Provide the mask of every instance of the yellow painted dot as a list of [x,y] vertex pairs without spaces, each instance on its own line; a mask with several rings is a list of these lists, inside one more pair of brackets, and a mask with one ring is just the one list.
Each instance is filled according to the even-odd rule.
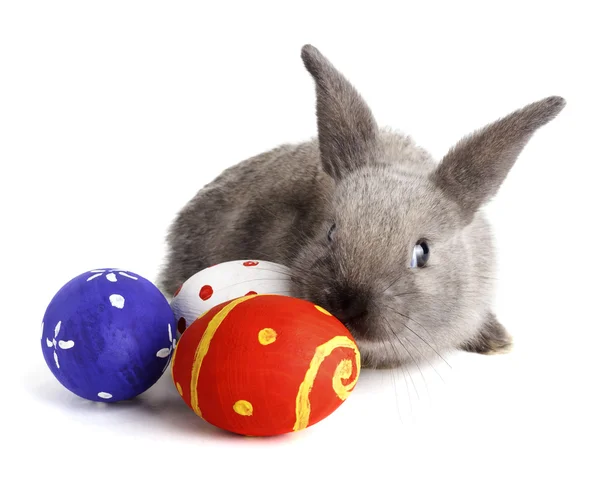
[[323,313],[328,316],[332,316],[332,314],[320,306],[319,305],[315,305],[315,308],[319,311]]
[[238,400],[233,406],[234,411],[240,415],[245,416],[251,416],[253,412],[253,408],[251,403],[245,400]]
[[260,344],[265,345],[271,344],[271,343],[275,342],[276,338],[277,338],[277,334],[275,330],[271,328],[263,328],[258,334],[258,339],[260,343]]
[[183,396],[183,391],[181,386],[180,383],[176,383],[176,386],[178,391],[181,396]]

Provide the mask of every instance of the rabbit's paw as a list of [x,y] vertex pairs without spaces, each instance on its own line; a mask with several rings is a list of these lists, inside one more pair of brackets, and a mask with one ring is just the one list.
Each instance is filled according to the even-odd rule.
[[512,337],[507,331],[502,324],[501,325],[493,313],[489,313],[486,320],[482,326],[479,333],[472,339],[461,346],[461,349],[465,351],[488,355],[509,353],[512,349],[513,341]]

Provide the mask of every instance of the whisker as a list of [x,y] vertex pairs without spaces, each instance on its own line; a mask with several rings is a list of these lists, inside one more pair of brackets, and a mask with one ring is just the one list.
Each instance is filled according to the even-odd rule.
[[407,295],[414,295],[425,296],[434,300],[439,304],[443,306],[444,307],[448,308],[449,306],[446,302],[440,299],[437,295],[427,292],[425,292],[421,290],[416,290],[418,291],[407,292],[396,294],[392,294],[392,297],[403,297]]
[[[402,317],[410,320],[410,318],[396,309],[388,305],[382,303],[381,305],[396,314]],[[427,333],[432,342],[435,342],[435,339],[427,329],[419,323],[413,319],[413,321]]]
[[[417,333],[405,323],[402,323],[405,328],[411,332],[425,344],[445,363],[448,367],[453,368],[451,366],[433,346]],[[384,304],[384,307],[388,308],[400,316],[412,322],[414,322],[422,328],[425,329],[419,322],[400,312]]]
[[[398,341],[399,343],[414,361],[414,360],[403,343],[399,340],[395,340],[391,338],[390,334],[390,330],[387,326],[383,326],[384,330],[388,336],[388,343],[394,347],[397,356],[402,356],[398,352],[397,348],[395,348],[395,341]],[[403,365],[401,368],[405,374],[405,376],[407,372],[416,394],[418,400],[420,399],[419,395],[418,390],[411,374],[409,369],[408,371]],[[411,411],[412,414],[412,408]]]
[[483,279],[490,280],[498,281],[501,279],[498,277],[488,275],[474,274],[469,274],[472,276]]
[[[398,394],[398,390],[395,370],[391,370],[392,382],[394,387],[394,391],[396,406],[397,413],[401,423],[403,423],[402,416],[400,409]],[[412,403],[408,383],[404,369],[403,368],[404,376],[404,381],[406,386],[408,399],[409,399],[409,405],[412,416]],[[387,354],[388,350],[382,338],[379,338],[380,341]]]
[[391,282],[390,285],[383,290],[382,293],[386,292],[387,290],[395,284],[402,279],[403,275],[400,275],[399,277]]
[[[442,376],[434,365],[410,339],[405,340],[419,353],[421,357],[432,369],[439,377],[445,384],[445,381]],[[416,362],[415,363],[420,371],[428,393],[430,400],[431,398],[427,385],[422,371]],[[391,330],[394,335],[400,340],[400,336],[392,328]]]
[[442,381],[444,383],[446,382],[445,381],[443,377],[437,369],[431,362],[419,349],[416,345],[409,340],[407,340],[416,351],[422,356],[423,360],[427,362],[432,369],[438,376]]
[[[403,343],[401,337],[396,334],[391,325],[389,321],[385,319],[387,326],[392,334],[403,347],[410,357],[413,362],[416,366],[422,378],[424,384],[426,388],[429,400],[431,401],[431,397],[427,385],[424,374],[419,364],[419,362],[412,354],[409,350]],[[408,340],[406,341],[413,346],[419,353],[423,357],[424,357],[418,348],[414,346],[415,345]]]
[[405,324],[406,323],[402,323],[404,327],[410,331],[435,352],[438,357],[444,361],[449,368],[452,368],[450,364],[440,355],[438,351],[434,348],[416,332]]

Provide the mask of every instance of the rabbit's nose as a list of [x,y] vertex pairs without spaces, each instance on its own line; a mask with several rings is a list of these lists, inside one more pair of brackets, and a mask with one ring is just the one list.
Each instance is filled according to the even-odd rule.
[[345,323],[362,316],[367,313],[368,299],[364,294],[346,288],[340,290],[330,303],[330,307],[334,316],[342,322]]

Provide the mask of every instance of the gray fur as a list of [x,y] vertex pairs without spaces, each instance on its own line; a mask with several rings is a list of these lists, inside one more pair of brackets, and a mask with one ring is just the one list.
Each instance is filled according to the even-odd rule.
[[[441,352],[456,349],[488,354],[508,350],[512,340],[493,313],[495,254],[490,227],[479,210],[498,190],[522,149],[535,131],[558,114],[566,103],[560,97],[551,97],[529,105],[463,139],[438,163],[407,136],[378,127],[368,106],[352,86],[315,47],[306,46],[301,50],[304,64],[315,80],[317,104],[318,138],[296,145],[284,145],[235,165],[200,190],[176,217],[168,233],[169,252],[158,283],[165,294],[172,295],[182,282],[205,267],[236,259],[264,259],[288,266],[293,282],[293,295],[318,303],[339,317],[357,339],[365,368],[394,367],[437,357]],[[409,268],[413,247],[421,238],[427,241],[431,250],[429,262],[422,268]],[[334,223],[331,242],[327,237]]]

